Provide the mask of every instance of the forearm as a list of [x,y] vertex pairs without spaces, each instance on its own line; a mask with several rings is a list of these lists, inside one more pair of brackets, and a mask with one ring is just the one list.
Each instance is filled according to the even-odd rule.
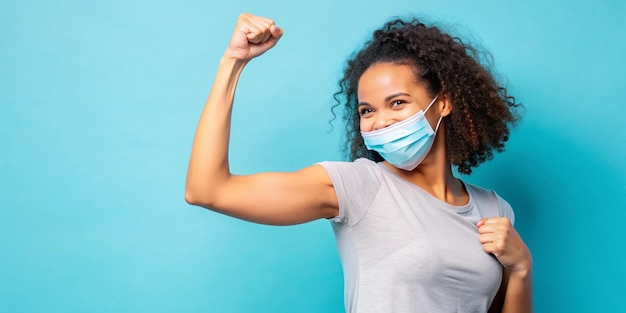
[[216,187],[228,179],[230,175],[228,161],[228,152],[230,132],[232,105],[238,80],[246,62],[222,56],[213,85],[199,121],[194,139],[187,175],[185,199],[190,203],[196,204],[209,203],[213,201]]
[[511,272],[509,275],[502,313],[526,313],[533,312],[532,289],[532,270],[530,269],[526,271]]

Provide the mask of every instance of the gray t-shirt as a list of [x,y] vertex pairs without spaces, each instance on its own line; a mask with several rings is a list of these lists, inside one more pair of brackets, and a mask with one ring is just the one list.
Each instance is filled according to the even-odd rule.
[[441,201],[417,186],[405,180],[386,167],[383,163],[376,163],[366,159],[359,159],[353,162],[321,162],[332,180],[339,202],[339,215],[331,220],[344,272],[345,294],[345,305],[348,312],[487,312],[501,282],[502,268],[494,256],[484,252],[478,240],[477,222],[484,217],[504,216],[514,220],[513,212],[509,204],[493,192],[465,183],[465,187],[470,197],[469,203],[462,206],[454,206]]

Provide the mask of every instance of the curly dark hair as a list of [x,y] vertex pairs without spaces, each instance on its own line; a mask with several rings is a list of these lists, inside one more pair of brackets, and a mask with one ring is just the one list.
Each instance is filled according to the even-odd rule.
[[373,64],[387,62],[412,66],[418,82],[423,84],[432,98],[443,91],[452,102],[452,112],[445,117],[446,147],[448,161],[457,167],[460,173],[470,174],[473,168],[485,161],[493,158],[493,151],[502,152],[509,135],[509,126],[518,121],[520,117],[516,109],[521,105],[500,86],[489,69],[489,61],[491,56],[465,43],[458,37],[452,37],[433,26],[428,26],[416,19],[408,21],[397,19],[387,23],[380,29],[375,31],[372,39],[368,41],[362,49],[348,60],[343,77],[339,82],[340,90],[333,95],[337,103],[333,107],[333,112],[336,107],[344,107],[343,117],[346,123],[346,149],[351,160],[364,157],[377,162],[384,160],[379,154],[366,148],[360,132],[360,118],[358,110],[357,87],[361,75]]

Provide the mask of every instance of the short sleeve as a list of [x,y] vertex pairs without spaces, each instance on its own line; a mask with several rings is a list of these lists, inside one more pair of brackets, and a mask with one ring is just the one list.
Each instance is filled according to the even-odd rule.
[[379,190],[381,185],[382,177],[378,168],[374,162],[366,159],[359,159],[353,162],[323,162],[319,163],[327,172],[331,180],[338,200],[339,208],[339,214],[331,220],[332,222],[343,223],[353,226],[364,216]]
[[511,224],[515,225],[515,215],[513,210],[510,204],[505,200],[501,197],[499,195],[495,194],[498,202],[498,207],[500,212],[500,216],[509,218],[511,222]]

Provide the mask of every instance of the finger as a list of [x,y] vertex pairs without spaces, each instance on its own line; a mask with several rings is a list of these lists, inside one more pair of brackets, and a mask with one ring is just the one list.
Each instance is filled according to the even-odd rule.
[[274,21],[268,18],[257,16],[247,13],[244,12],[239,15],[238,21],[242,23],[249,24],[261,25],[262,24],[269,25],[267,26],[274,24]]
[[269,38],[265,41],[263,42],[259,42],[257,45],[259,49],[266,50],[271,48],[276,45],[276,44],[283,34],[283,32],[282,28],[272,25],[268,34]]
[[482,245],[484,251],[488,253],[490,253],[497,257],[501,256],[503,251],[499,246],[499,245],[492,243],[486,243]]
[[482,218],[477,224],[477,227],[481,227],[483,224],[484,226],[484,224],[486,220],[486,218]]
[[493,243],[495,239],[493,235],[491,234],[483,234],[479,236],[478,239],[481,244],[492,243]]
[[255,25],[250,24],[243,26],[243,32],[245,33],[247,40],[251,43],[256,44],[264,42],[264,36],[267,36],[267,32],[268,34],[270,29],[264,30]]
[[485,224],[510,224],[510,222],[509,218],[505,217],[495,217],[491,218],[487,218],[485,221]]
[[275,22],[271,19],[260,16],[258,16],[247,13],[243,13],[239,16],[249,21],[263,22],[268,24],[272,24]]
[[263,29],[255,29],[251,32],[247,34],[248,41],[251,43],[256,44],[260,44],[266,42],[271,36],[271,34],[268,27]]
[[263,32],[263,35],[260,42],[262,43],[266,42],[270,39],[271,35],[271,33],[268,28],[268,30]]
[[247,20],[247,24],[251,32],[247,33],[247,37],[250,42],[256,44],[266,42],[271,36],[270,28],[275,24],[272,20],[260,18],[253,19]]
[[483,248],[488,247],[493,251],[493,249],[496,249],[503,250],[505,246],[505,241],[501,238],[497,236],[487,235],[482,236],[484,237],[479,237],[479,241],[483,247]]
[[489,218],[485,220],[485,221],[482,225],[478,227],[479,231],[480,232],[495,231],[506,232],[513,228],[513,227],[508,218]]
[[487,233],[506,232],[506,227],[504,227],[500,225],[487,225],[487,224],[479,227],[478,230],[479,234]]
[[261,21],[257,20],[258,21],[252,21],[252,24],[256,30],[256,35],[254,39],[254,43],[262,43],[267,41],[271,35],[270,29],[273,24],[273,22],[271,23],[266,21],[260,20]]
[[272,36],[271,40],[272,38],[274,41],[278,41],[282,36],[284,32],[283,29],[275,25],[272,25],[271,29],[270,27],[270,31]]

